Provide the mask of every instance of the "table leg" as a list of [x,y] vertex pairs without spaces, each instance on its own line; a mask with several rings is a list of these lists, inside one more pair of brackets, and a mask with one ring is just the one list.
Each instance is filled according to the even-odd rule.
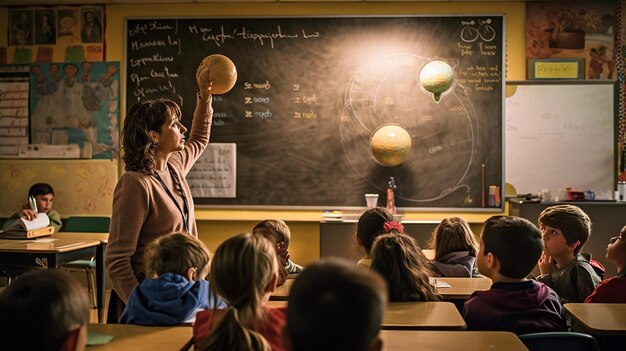
[[105,289],[104,266],[104,252],[106,245],[102,243],[96,247],[96,288],[97,302],[98,318],[98,323],[104,323],[105,299]]

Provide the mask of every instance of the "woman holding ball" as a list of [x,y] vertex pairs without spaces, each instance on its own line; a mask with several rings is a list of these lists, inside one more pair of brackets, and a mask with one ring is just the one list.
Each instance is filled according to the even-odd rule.
[[120,177],[114,192],[109,240],[105,254],[105,266],[113,285],[108,312],[108,323],[117,323],[131,292],[144,278],[144,253],[148,244],[158,237],[177,231],[183,231],[197,237],[193,199],[185,177],[208,144],[213,112],[211,104],[213,84],[206,65],[201,64],[195,76],[199,87],[189,140],[185,141],[184,134],[188,129],[180,123],[181,113],[179,106],[173,101],[164,99],[143,101],[131,106],[125,118],[122,136],[123,159],[126,172]]

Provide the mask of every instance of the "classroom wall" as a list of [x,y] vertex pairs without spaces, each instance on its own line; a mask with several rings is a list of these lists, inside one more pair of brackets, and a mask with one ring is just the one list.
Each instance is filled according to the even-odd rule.
[[[124,57],[125,17],[189,17],[268,16],[383,15],[474,14],[505,14],[506,20],[507,66],[506,71],[507,80],[525,80],[525,5],[524,1],[452,2],[386,2],[377,3],[362,2],[354,3],[222,3],[190,4],[148,4],[106,5],[106,61],[122,61],[121,77],[125,77]],[[290,250],[292,258],[298,263],[307,263],[319,257],[319,222],[321,218],[321,211],[286,211],[195,208],[200,236],[212,250],[226,238],[238,233],[250,230],[257,221],[268,218],[281,218],[286,220],[292,229],[292,243]],[[451,215],[459,215],[474,223],[480,223],[494,213],[411,212],[405,214],[406,220],[438,220]],[[0,45],[7,45],[7,27],[0,28]],[[0,23],[8,23],[8,10],[0,6]],[[120,96],[124,99],[126,91],[121,91]],[[506,207],[503,213],[509,213]],[[123,99],[122,106],[126,106]]]

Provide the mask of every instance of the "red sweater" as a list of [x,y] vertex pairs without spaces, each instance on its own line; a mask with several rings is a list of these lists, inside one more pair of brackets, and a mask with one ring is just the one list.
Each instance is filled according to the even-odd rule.
[[[265,307],[265,318],[263,322],[262,328],[259,332],[264,337],[271,347],[273,351],[284,351],[285,349],[282,329],[286,321],[286,307],[280,308],[271,308]],[[214,310],[209,309],[207,310],[201,311],[196,314],[196,320],[193,326],[193,339],[197,349],[199,342],[209,335],[212,328],[213,317],[212,319]],[[223,316],[227,310],[216,310]]]
[[599,284],[593,292],[585,299],[584,303],[626,303],[626,277],[616,276],[605,280]]

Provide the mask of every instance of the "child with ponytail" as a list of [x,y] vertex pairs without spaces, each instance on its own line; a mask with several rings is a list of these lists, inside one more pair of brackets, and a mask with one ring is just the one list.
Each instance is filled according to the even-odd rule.
[[193,327],[195,350],[269,350],[280,351],[284,350],[282,330],[286,317],[286,308],[268,308],[266,304],[276,285],[278,268],[278,260],[272,243],[266,238],[249,234],[240,234],[225,241],[216,250],[211,266],[210,284],[217,294],[228,301],[229,307],[223,310],[207,310],[199,312],[196,316],[196,322]]
[[362,214],[357,222],[356,237],[357,242],[360,248],[361,247],[365,254],[363,258],[358,261],[358,264],[370,267],[371,262],[370,254],[373,242],[379,235],[392,232],[403,232],[403,227],[399,222],[395,222],[392,214],[384,208],[377,207],[369,209]]

